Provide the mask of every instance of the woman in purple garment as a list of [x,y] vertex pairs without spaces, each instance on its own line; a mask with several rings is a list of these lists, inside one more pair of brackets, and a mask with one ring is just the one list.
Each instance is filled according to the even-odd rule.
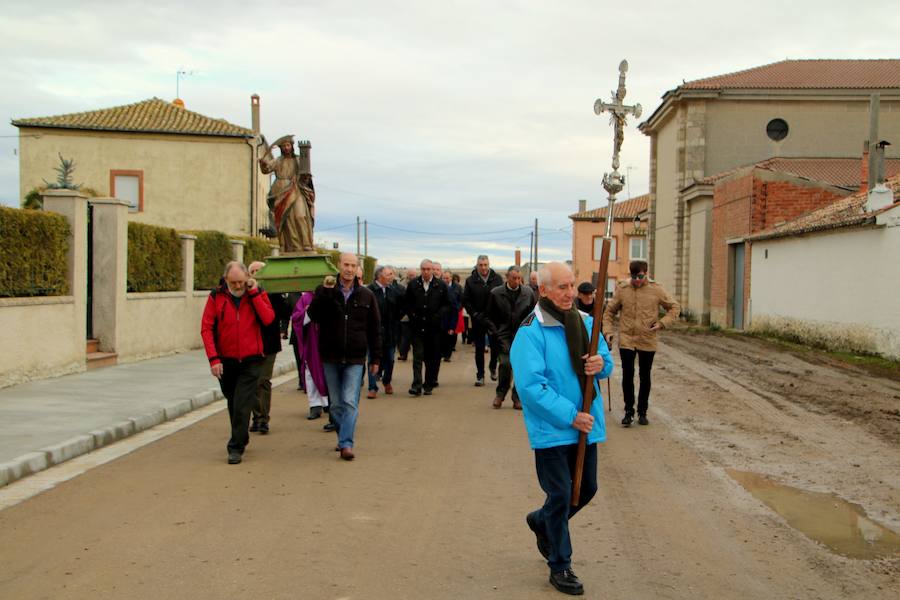
[[297,346],[302,358],[303,364],[298,366],[298,373],[305,383],[309,406],[309,413],[307,418],[311,420],[319,418],[324,410],[328,408],[328,394],[323,367],[318,350],[318,325],[310,321],[306,313],[307,309],[313,298],[313,292],[303,292],[295,307],[291,318],[293,330],[297,339]]

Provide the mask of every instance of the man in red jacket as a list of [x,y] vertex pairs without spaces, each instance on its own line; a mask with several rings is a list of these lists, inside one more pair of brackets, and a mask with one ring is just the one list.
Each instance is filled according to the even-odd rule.
[[251,411],[255,404],[258,383],[264,355],[261,327],[273,323],[274,313],[267,295],[260,291],[255,280],[250,278],[246,266],[233,260],[226,267],[221,285],[210,293],[201,321],[201,334],[209,361],[212,375],[219,379],[221,389],[227,400],[231,427],[231,437],[227,445],[229,464],[237,464],[241,462],[244,449],[249,441],[248,429]]

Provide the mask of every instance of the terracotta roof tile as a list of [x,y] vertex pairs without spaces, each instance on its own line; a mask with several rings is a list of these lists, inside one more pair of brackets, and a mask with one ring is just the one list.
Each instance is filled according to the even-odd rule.
[[[649,208],[649,194],[645,194],[628,200],[616,202],[613,210],[615,220],[632,220],[635,216],[647,211]],[[608,207],[603,205],[603,207],[579,212],[569,215],[569,218],[575,220],[605,220]]]
[[[704,184],[713,184],[720,180],[748,167],[755,167],[775,172],[782,172],[811,180],[823,182],[844,188],[857,189],[861,183],[862,165],[862,157],[854,158],[796,158],[774,157],[751,165],[746,165],[718,173],[704,178],[697,183]],[[885,177],[889,178],[900,174],[900,159],[885,159]]]
[[183,134],[234,137],[252,137],[254,134],[252,130],[232,124],[222,119],[214,119],[178,106],[158,98],[153,98],[132,104],[92,111],[54,116],[13,120],[12,125],[19,127],[34,127],[91,130]]
[[860,60],[841,60],[821,59],[819,60],[787,60],[735,72],[687,82],[679,88],[683,90],[760,89],[875,89],[900,87],[900,60],[894,59]]
[[[840,199],[829,205],[805,214],[794,220],[754,235],[748,239],[755,240],[769,239],[797,235],[846,227],[867,225],[874,222],[875,215],[882,211],[866,212],[865,207],[867,196],[867,192],[858,192],[850,196]],[[900,200],[900,176],[895,176],[886,180],[885,184],[894,194],[894,207]]]

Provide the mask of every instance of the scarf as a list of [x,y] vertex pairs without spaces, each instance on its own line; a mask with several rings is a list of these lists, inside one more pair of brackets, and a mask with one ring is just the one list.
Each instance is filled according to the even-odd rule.
[[[564,325],[566,341],[572,366],[578,378],[582,393],[584,394],[585,377],[584,373],[585,362],[582,356],[587,355],[590,349],[590,340],[583,321],[578,311],[574,306],[567,311],[563,311],[556,307],[549,298],[543,297],[538,301],[541,309]],[[595,391],[591,393],[596,395]]]

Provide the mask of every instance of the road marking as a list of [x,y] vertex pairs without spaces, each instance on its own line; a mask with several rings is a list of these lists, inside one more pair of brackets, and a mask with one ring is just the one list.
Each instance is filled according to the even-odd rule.
[[[195,424],[226,409],[227,405],[224,400],[218,400],[208,405],[119,441],[14,482],[0,489],[0,510],[12,507],[92,469],[117,459],[156,441]],[[296,378],[296,372],[291,372],[272,379],[273,389]]]

